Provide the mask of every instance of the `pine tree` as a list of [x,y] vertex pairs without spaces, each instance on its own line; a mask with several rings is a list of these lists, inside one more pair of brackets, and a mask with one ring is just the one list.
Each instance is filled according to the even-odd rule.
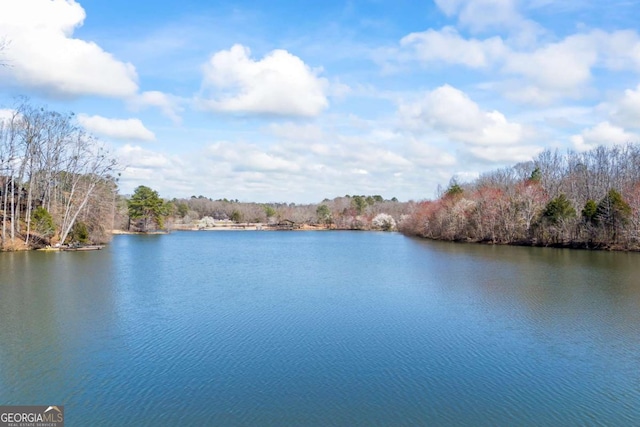
[[134,191],[134,193],[128,203],[128,211],[130,219],[140,221],[142,231],[148,231],[150,225],[155,224],[160,229],[164,229],[164,220],[167,215],[167,205],[162,198],[160,198],[157,191],[145,186],[139,186]]
[[543,213],[543,217],[546,221],[556,225],[563,220],[575,217],[576,216],[576,212],[571,203],[564,194],[560,194],[559,196],[548,202]]

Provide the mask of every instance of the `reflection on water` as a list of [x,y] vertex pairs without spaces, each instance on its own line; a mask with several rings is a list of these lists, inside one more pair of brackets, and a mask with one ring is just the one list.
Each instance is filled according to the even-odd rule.
[[0,404],[64,404],[69,425],[452,425],[628,425],[640,418],[640,279],[640,254],[457,244],[419,240],[386,233],[313,232],[295,233],[247,232],[205,232],[152,236],[117,236],[111,246],[103,251],[68,253],[0,253]]

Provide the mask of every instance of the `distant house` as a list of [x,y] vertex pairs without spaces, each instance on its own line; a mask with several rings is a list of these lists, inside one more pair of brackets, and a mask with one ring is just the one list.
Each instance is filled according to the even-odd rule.
[[300,225],[293,221],[288,219],[283,219],[285,220],[282,220],[273,226],[278,230],[291,230],[300,229],[301,227]]

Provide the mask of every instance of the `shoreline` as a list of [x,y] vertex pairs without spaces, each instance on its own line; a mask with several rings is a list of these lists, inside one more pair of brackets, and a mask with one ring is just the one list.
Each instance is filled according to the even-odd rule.
[[218,225],[211,227],[185,226],[172,228],[170,231],[313,231],[332,230],[336,230],[336,228],[329,228],[322,226],[301,225],[294,227],[283,227],[275,225],[268,225],[256,223],[251,223],[244,225]]
[[110,231],[112,235],[150,235],[163,234],[167,234],[170,232],[168,231],[160,231],[138,232],[125,230],[115,229]]
[[438,242],[445,242],[457,244],[486,245],[484,246],[502,246],[521,247],[538,248],[565,249],[581,251],[606,252],[619,252],[640,253],[640,248],[636,247],[625,247],[620,245],[590,244],[583,242],[571,242],[547,244],[525,241],[497,242],[474,240],[452,239],[442,239],[418,235],[399,231],[402,234],[407,237]]
[[254,223],[221,223],[215,225],[206,227],[189,224],[175,224],[167,228],[167,230],[163,230],[144,232],[131,231],[118,229],[111,230],[111,235],[139,235],[162,234],[167,234],[176,231],[317,231],[340,230],[351,230],[349,229],[340,229],[334,226],[328,227],[324,225],[294,224],[276,224]]

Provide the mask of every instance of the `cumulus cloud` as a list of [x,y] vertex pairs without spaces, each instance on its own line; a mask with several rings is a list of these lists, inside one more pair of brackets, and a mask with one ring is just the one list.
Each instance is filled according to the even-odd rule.
[[0,109],[0,125],[4,119],[5,120],[10,119],[14,117],[16,113],[16,111],[12,109]]
[[[215,198],[223,197],[251,201],[279,201],[316,202],[323,198],[347,194],[381,194],[387,197],[411,198],[424,193],[425,186],[434,188],[440,181],[449,179],[452,166],[457,165],[456,157],[427,138],[419,138],[391,128],[393,124],[370,121],[361,123],[360,132],[353,133],[351,128],[344,128],[332,118],[326,121],[320,120],[313,124],[292,122],[274,123],[260,129],[260,133],[269,135],[268,139],[248,142],[241,139],[223,140],[211,143],[203,143],[192,151],[169,155],[158,148],[128,144],[117,151],[120,163],[127,166],[122,175],[122,191],[129,194],[137,185],[148,185],[159,190],[163,197],[181,197],[192,194],[201,194]],[[429,168],[430,174],[424,175],[425,168]]]
[[201,106],[212,111],[257,114],[268,114],[290,116],[316,116],[329,106],[326,92],[328,88],[328,80],[318,76],[319,70],[312,69],[299,58],[284,50],[274,50],[260,60],[251,59],[249,48],[235,44],[231,49],[215,53],[204,67],[203,89],[210,95],[200,101]]
[[452,166],[458,163],[455,156],[431,144],[427,141],[418,139],[414,137],[408,137],[407,155],[417,166],[423,168],[425,167]]
[[252,171],[274,173],[296,173],[301,171],[301,165],[299,161],[295,161],[282,154],[277,153],[272,150],[266,150],[256,145],[243,143],[233,144],[226,142],[219,142],[210,145],[207,149],[208,156],[232,164],[235,171]]
[[301,166],[295,162],[292,162],[272,154],[259,152],[248,153],[242,166],[248,170],[266,171],[291,172],[297,172],[301,170]]
[[608,33],[600,30],[594,30],[589,35],[592,42],[597,45],[601,53],[605,68],[613,70],[619,70],[630,69],[636,71],[640,71],[640,38],[635,30],[621,30]]
[[624,93],[623,97],[617,102],[611,115],[612,121],[616,124],[625,127],[636,128],[640,128],[640,85],[638,85],[635,90],[627,89]]
[[[513,52],[507,56],[505,65],[503,70],[508,74],[515,74],[525,77],[527,81],[533,84],[533,88],[547,93],[550,99],[560,96],[577,96],[581,94],[581,90],[591,79],[591,70],[598,61],[598,50],[589,36],[581,35],[569,36],[560,42],[546,45],[531,52]],[[544,100],[544,95],[538,95],[539,99]]]
[[89,116],[85,114],[81,114],[77,116],[78,121],[87,131],[108,137],[125,140],[131,140],[150,141],[155,140],[155,134],[145,127],[141,120],[137,119],[111,119],[96,115],[94,116]]
[[[291,198],[299,191],[314,193],[320,197],[353,193],[364,194],[371,191],[396,195],[414,185],[422,185],[425,179],[423,172],[426,166],[434,171],[429,177],[435,179],[435,170],[449,167],[456,163],[454,156],[426,141],[413,138],[409,135],[387,129],[381,124],[372,123],[370,128],[360,135],[348,135],[331,128],[320,128],[319,139],[314,141],[300,140],[297,132],[304,132],[305,126],[286,126],[286,132],[275,126],[277,141],[269,145],[241,142],[221,141],[208,145],[204,153],[199,156],[204,161],[213,166],[202,166],[203,174],[209,176],[214,173],[219,177],[207,179],[219,187],[245,191],[254,191],[251,187],[260,184],[265,193],[281,193],[283,198]],[[212,172],[204,172],[209,167]],[[253,199],[260,198],[259,194]]]
[[[530,127],[510,120],[500,111],[483,109],[464,92],[447,84],[426,93],[417,100],[401,103],[398,108],[399,126],[412,133],[415,137],[431,143],[423,146],[422,150],[427,150],[427,155],[415,157],[425,163],[424,159],[438,155],[441,165],[449,166],[457,164],[456,158],[476,159],[482,162],[511,163],[529,160],[543,149],[539,146],[529,143],[534,133]],[[455,147],[456,157],[447,152],[438,152],[436,148],[429,146],[435,143],[439,146]],[[429,150],[435,152],[430,155]]]
[[582,151],[586,151],[595,148],[600,145],[613,145],[622,144],[639,141],[638,135],[632,133],[626,132],[623,128],[613,125],[609,121],[604,121],[591,128],[585,129],[582,133],[571,137],[571,141],[577,150]]
[[184,109],[180,106],[177,98],[158,91],[146,91],[133,97],[128,100],[129,107],[135,111],[150,107],[158,108],[163,115],[171,120],[175,123],[181,123],[182,119],[179,113]]
[[448,16],[457,16],[461,25],[477,30],[482,30],[490,27],[510,25],[515,21],[520,21],[521,17],[517,11],[513,0],[435,0],[436,5]]
[[283,139],[295,141],[307,141],[312,142],[321,140],[323,137],[323,130],[318,124],[300,124],[289,122],[283,123],[273,123],[268,126],[268,130],[275,136]]
[[[457,65],[480,70],[493,68],[499,77],[489,86],[502,92],[508,99],[523,103],[538,105],[548,105],[563,99],[581,99],[592,93],[591,86],[599,70],[640,72],[640,36],[635,30],[622,30],[609,32],[597,29],[570,35],[560,40],[522,44],[513,39],[496,36],[485,39],[465,37],[454,27],[445,27],[439,30],[429,29],[423,32],[411,33],[402,38],[397,49],[393,48],[377,51],[384,70],[397,68],[395,64],[417,61],[427,65],[437,64]],[[457,14],[468,8],[484,4],[485,0],[458,0],[443,2],[439,5],[446,13]],[[486,0],[498,4],[502,1]]]
[[504,86],[506,94],[512,99],[535,104],[548,104],[563,98],[582,98],[588,91],[589,85],[593,79],[593,70],[598,69],[610,71],[620,71],[625,70],[640,71],[640,38],[636,32],[631,30],[608,32],[600,30],[594,30],[584,33],[571,35],[557,42],[548,43],[531,50],[520,51],[512,49],[504,56],[503,74],[519,76],[523,79]]
[[117,154],[121,163],[127,167],[142,169],[157,169],[169,166],[172,163],[166,155],[134,145],[127,144],[117,150]]
[[9,66],[0,68],[0,79],[11,84],[40,91],[50,95],[62,97],[86,95],[97,95],[111,97],[125,97],[134,94],[138,89],[136,72],[133,65],[118,60],[95,43],[73,37],[74,30],[83,24],[85,17],[85,10],[74,0],[2,0],[0,4],[0,26],[5,37],[10,41],[5,50],[5,60]]
[[469,147],[470,153],[477,158],[489,162],[512,163],[529,161],[544,150],[542,147],[533,145],[520,145],[518,146],[479,146]]
[[425,63],[440,62],[447,64],[458,64],[474,68],[480,68],[488,66],[505,53],[506,48],[501,38],[495,37],[486,40],[470,39],[465,39],[453,27],[446,27],[438,31],[432,29],[422,32],[412,33],[401,39],[400,43],[402,47],[412,48],[417,59]]
[[126,144],[118,149],[116,153],[120,165],[124,166],[119,184],[122,192],[126,194],[133,192],[134,188],[140,185],[147,185],[159,191],[164,198],[170,195],[183,197],[197,189],[199,176],[190,176],[192,169],[186,166],[193,163],[193,159],[189,159],[188,156],[181,157],[168,155],[162,152],[151,150],[135,145]]
[[530,40],[543,31],[538,24],[524,18],[517,9],[517,0],[435,0],[436,4],[444,14],[450,17],[457,17],[459,25],[469,29],[474,32],[480,32],[491,29],[507,29],[517,34],[520,39],[525,40]]
[[523,138],[523,128],[521,124],[509,122],[503,114],[498,111],[484,111],[463,92],[448,85],[444,85],[432,91],[428,92],[417,102],[400,105],[399,112],[402,120],[411,128],[417,130],[435,130],[443,133],[450,139],[472,145],[507,145],[520,143]]

